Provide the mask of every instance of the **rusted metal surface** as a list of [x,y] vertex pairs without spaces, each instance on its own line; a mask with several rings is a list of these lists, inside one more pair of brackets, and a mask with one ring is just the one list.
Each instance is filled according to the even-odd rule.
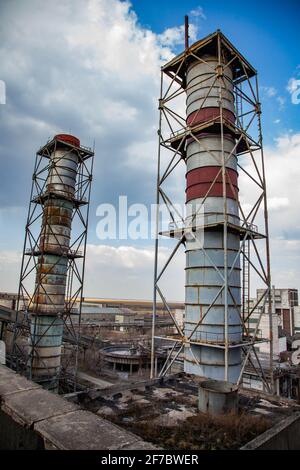
[[[74,206],[73,197],[74,197],[78,162],[79,164],[78,154],[73,150],[61,148],[63,144],[59,143],[51,156],[49,171],[46,183],[46,191],[52,195],[44,204],[40,241],[40,251],[44,254],[38,258],[34,301],[32,305],[31,344],[33,351],[31,362],[32,376],[36,378],[44,377],[58,377],[60,369],[63,328],[63,321],[56,317],[64,311],[68,265],[68,253],[70,245],[72,219]],[[61,135],[55,138],[75,145],[80,141],[73,136]]]
[[[13,340],[13,364],[23,364],[29,376],[54,388],[60,374],[61,348],[64,324],[69,323],[68,327],[76,342],[77,335],[70,320],[70,315],[74,313],[74,303],[78,302],[79,326],[80,320],[88,222],[89,209],[88,205],[90,196],[94,152],[90,149],[82,147],[78,138],[67,134],[58,134],[37,152],[26,231],[18,296],[17,312],[24,313],[22,322],[16,321]],[[29,353],[24,352],[22,362],[19,362],[20,350],[17,343],[18,337],[24,330],[29,336],[30,348]],[[73,240],[71,230],[74,218],[80,228]],[[29,284],[30,275],[35,272],[35,283],[33,295],[29,293],[32,288]],[[38,234],[34,222],[41,219],[41,227]],[[83,259],[83,263],[77,264],[77,259]]]
[[185,17],[185,49],[188,49],[189,45],[189,19],[187,15]]
[[117,364],[124,364],[141,365],[150,363],[150,351],[146,350],[142,350],[137,348],[133,348],[130,346],[121,345],[117,345],[113,346],[106,347],[101,349],[101,355],[106,362]]
[[[45,202],[43,214],[40,242],[40,251],[46,254],[39,257],[38,261],[36,281],[36,292],[32,309],[33,313],[51,314],[56,315],[64,310],[66,285],[66,280],[68,265],[68,260],[67,256],[70,244],[72,218],[74,205],[72,199],[75,191],[76,175],[76,171],[78,163],[78,157],[76,153],[68,151],[58,149],[51,156],[51,164],[46,184],[46,191],[50,192],[55,195]],[[68,141],[67,136],[63,136],[63,140]],[[70,136],[71,141],[77,139]],[[63,193],[64,199],[59,198]],[[68,196],[71,200],[64,200]],[[34,364],[38,361],[35,357]],[[43,361],[46,362],[44,357]]]
[[59,374],[61,361],[61,353],[63,333],[63,320],[54,316],[38,315],[33,318],[31,324],[31,331],[32,345],[35,352],[32,359],[32,365],[33,376],[36,378],[45,376],[55,377]]
[[223,413],[227,413],[231,411],[237,411],[238,405],[238,387],[231,384],[227,382],[221,381],[210,380],[208,381],[204,381],[199,384],[198,401],[198,406],[200,411],[205,413],[214,414],[218,415]]

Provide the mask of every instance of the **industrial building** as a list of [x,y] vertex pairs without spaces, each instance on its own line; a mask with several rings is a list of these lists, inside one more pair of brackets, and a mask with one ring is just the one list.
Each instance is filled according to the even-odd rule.
[[[274,288],[273,297],[275,312],[279,318],[279,324],[284,334],[292,336],[295,334],[295,317],[294,308],[299,305],[298,300],[298,289],[280,289]],[[257,292],[257,296],[262,295],[262,290],[258,288]]]
[[[0,373],[0,449],[91,449],[120,450],[270,448],[300,448],[300,367],[293,355],[293,342],[300,327],[297,289],[272,288],[265,162],[262,141],[261,110],[257,71],[220,30],[190,45],[188,18],[185,22],[185,50],[162,66],[159,105],[157,204],[164,203],[172,218],[168,231],[163,231],[157,213],[154,266],[153,300],[94,298],[84,297],[85,263],[94,153],[92,148],[83,146],[79,138],[69,134],[57,134],[36,151],[18,293],[0,293],[1,358]],[[168,300],[161,286],[161,279],[168,275],[172,260],[181,248],[185,254],[185,298],[183,302]],[[174,219],[174,203],[168,196],[168,178],[179,164],[184,166],[186,179],[181,183],[187,211]],[[247,211],[241,207],[239,195],[241,171],[245,173],[257,191],[257,201]],[[161,240],[166,238],[174,244],[170,257],[160,266]],[[254,275],[259,278],[261,287],[252,299],[251,290]],[[245,170],[246,158],[254,164],[255,177]]]

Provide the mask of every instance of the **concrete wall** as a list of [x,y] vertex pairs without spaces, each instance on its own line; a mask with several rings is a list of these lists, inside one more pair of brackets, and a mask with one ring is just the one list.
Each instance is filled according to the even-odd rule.
[[243,450],[300,450],[300,413],[295,413],[295,414],[283,420],[276,425],[247,444],[240,449]]
[[87,411],[57,395],[46,390],[21,376],[4,366],[0,366],[0,450],[12,450],[25,449],[29,450],[46,449],[77,450],[106,450],[155,449],[155,447],[129,432],[105,420],[99,416]]
[[45,449],[44,443],[43,439],[32,430],[20,424],[7,414],[0,410],[0,450],[41,450]]

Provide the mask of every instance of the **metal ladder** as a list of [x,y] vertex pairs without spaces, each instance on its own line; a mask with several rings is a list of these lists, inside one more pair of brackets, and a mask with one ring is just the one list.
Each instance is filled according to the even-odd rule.
[[236,110],[237,126],[239,127],[243,127],[243,100],[241,96],[242,88],[242,83],[238,83],[236,86],[236,91],[235,96],[236,102],[235,104]]
[[[249,261],[250,257],[250,239],[246,239],[244,244],[243,253],[243,265],[242,269],[243,275],[242,288],[243,286],[242,305],[242,317],[244,321],[249,316],[250,310],[250,265]],[[247,327],[249,331],[250,324],[250,320],[248,318],[248,323]]]

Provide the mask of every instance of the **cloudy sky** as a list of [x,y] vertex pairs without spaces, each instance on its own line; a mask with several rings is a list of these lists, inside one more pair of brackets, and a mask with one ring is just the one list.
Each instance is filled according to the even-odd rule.
[[[181,50],[183,45],[183,15],[190,14],[192,41],[220,28],[245,55],[259,72],[263,118],[270,214],[272,269],[273,282],[279,287],[300,287],[300,108],[297,91],[300,84],[299,19],[300,8],[297,1],[287,0],[280,7],[279,2],[264,1],[247,3],[231,0],[223,1],[135,0],[131,2],[116,0],[0,0],[0,102],[0,149],[1,169],[0,204],[0,291],[16,292],[17,288],[26,217],[35,151],[56,133],[69,132],[79,136],[83,145],[92,146],[95,140],[96,156],[91,208],[85,295],[151,299],[153,270],[153,240],[99,240],[97,236],[97,207],[102,203],[116,204],[120,195],[128,195],[128,204],[144,203],[148,206],[155,200],[159,75],[160,66]],[[183,272],[184,260],[183,254],[177,258],[165,284],[170,299],[183,299]],[[183,191],[185,178],[177,178],[176,191]],[[166,260],[171,248],[167,243],[162,252],[162,258]],[[248,195],[246,187],[241,195],[246,203]],[[6,87],[6,103],[3,103],[3,83]]]

